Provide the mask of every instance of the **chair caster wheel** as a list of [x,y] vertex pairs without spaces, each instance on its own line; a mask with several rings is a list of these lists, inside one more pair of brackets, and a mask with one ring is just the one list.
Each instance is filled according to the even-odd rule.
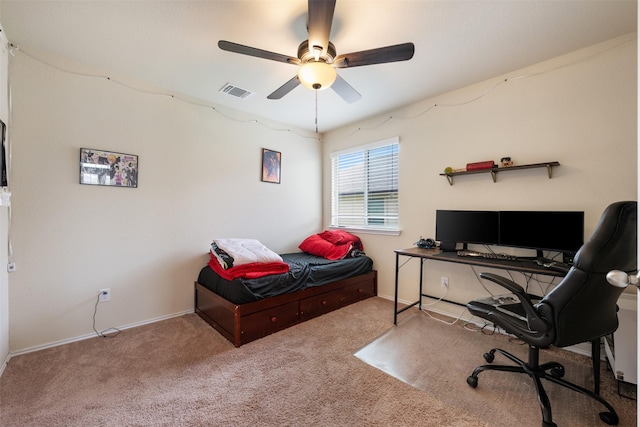
[[565,370],[563,366],[558,366],[553,368],[549,371],[551,376],[555,378],[561,378],[564,376],[565,372]]
[[493,353],[485,353],[483,356],[485,360],[489,363],[491,363],[493,362],[495,357]]
[[600,414],[599,412],[600,419],[605,423],[609,425],[618,425],[619,419],[617,415],[610,412],[601,412]]
[[[478,378],[472,375],[468,377],[467,378],[467,384],[473,388],[476,388],[478,384]],[[602,418],[602,415],[601,416]]]

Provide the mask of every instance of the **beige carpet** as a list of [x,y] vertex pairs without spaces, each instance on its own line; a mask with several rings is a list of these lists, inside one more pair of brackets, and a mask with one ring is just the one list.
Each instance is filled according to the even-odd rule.
[[188,315],[125,331],[115,338],[95,338],[12,358],[0,380],[0,425],[5,426],[262,426],[388,426],[392,425],[477,426],[487,425],[464,411],[408,385],[361,361],[352,354],[392,327],[393,302],[377,298],[372,298],[293,327],[236,349],[196,315]]
[[[392,327],[393,302],[378,298],[371,298],[236,349],[196,315],[188,315],[125,331],[115,338],[95,338],[12,358],[0,380],[0,426],[215,426],[219,425],[264,426],[464,426],[539,425],[539,414],[531,424],[519,418],[517,424],[504,423],[511,413],[531,405],[529,397],[519,394],[524,387],[515,383],[513,392],[493,403],[493,384],[487,374],[476,391],[467,386],[465,379],[473,365],[480,361],[489,341],[482,340],[480,347],[456,349],[458,345],[479,336],[461,328],[424,325],[429,337],[419,346],[420,352],[403,359],[404,366],[415,366],[420,373],[426,365],[441,364],[427,380],[434,388],[426,391],[408,384],[362,361],[354,353],[378,342],[390,329],[401,331],[413,314],[404,313],[399,328]],[[452,356],[453,352],[471,353],[473,362]],[[579,412],[589,412],[592,408],[576,401]],[[493,406],[499,410],[476,411],[476,406]],[[393,348],[378,347],[380,352],[394,352]]]
[[[466,409],[480,419],[489,421],[492,426],[540,426],[542,418],[533,383],[527,375],[510,373],[485,371],[479,375],[478,387],[474,389],[466,385],[466,379],[477,365],[487,364],[482,355],[493,347],[499,347],[523,359],[527,360],[528,348],[522,342],[499,334],[490,334],[490,330],[480,331],[477,327],[459,322],[453,327],[416,310],[410,314],[400,316],[398,325],[356,353],[357,357],[397,378],[446,402]],[[554,422],[560,426],[607,426],[600,419],[598,414],[607,409],[592,399],[547,381],[542,381],[551,402]],[[555,349],[541,351],[540,363],[553,360],[565,365],[565,378],[588,389],[593,389],[593,377],[589,358],[562,350]],[[620,418],[620,426],[635,426],[637,418],[636,401],[620,396],[612,373],[603,361],[601,372],[601,395],[614,407]],[[504,356],[497,354],[493,364],[512,364]]]

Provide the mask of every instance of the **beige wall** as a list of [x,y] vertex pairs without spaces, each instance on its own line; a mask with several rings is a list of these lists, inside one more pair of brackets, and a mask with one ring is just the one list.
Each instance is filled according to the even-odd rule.
[[[326,227],[330,220],[330,152],[352,146],[395,136],[400,137],[400,236],[362,235],[366,252],[375,259],[375,266],[379,271],[379,295],[389,298],[394,296],[395,249],[412,247],[420,236],[433,237],[435,233],[435,209],[522,210],[585,210],[585,238],[591,234],[602,211],[610,202],[626,199],[637,200],[637,34],[632,34],[605,43],[412,105],[326,134],[323,147],[324,167],[323,219]],[[439,297],[445,294],[439,283],[441,275],[449,278],[450,289],[445,298],[464,303],[473,298],[487,295],[470,267],[431,261],[425,268],[426,291]],[[547,179],[546,169],[535,169],[499,174],[495,184],[487,174],[456,177],[452,187],[440,174],[446,166],[463,167],[469,162],[498,159],[508,155],[518,164],[559,161],[561,165],[553,170],[553,179]],[[406,302],[417,301],[419,262],[413,259],[400,270],[400,300]],[[469,318],[462,308],[441,303],[432,306],[437,310]],[[548,278],[542,277],[540,286],[532,280],[530,289],[535,292],[547,287]],[[506,293],[494,287],[493,292]]]
[[[228,110],[205,108],[165,96],[146,94],[105,79],[81,76],[58,70],[17,52],[10,65],[13,95],[13,244],[17,269],[10,277],[10,350],[15,352],[91,335],[94,305],[100,288],[111,288],[111,302],[99,304],[96,328],[123,327],[193,310],[193,285],[201,268],[206,264],[208,247],[214,237],[255,237],[276,252],[297,251],[297,245],[309,234],[321,228],[321,147],[317,135],[286,127]],[[83,147],[139,154],[139,187],[135,189],[79,185],[79,149]],[[260,181],[262,147],[282,152],[282,177],[280,185]],[[74,70],[75,64],[60,62],[60,66]]]
[[[10,350],[14,353],[91,335],[94,303],[100,288],[111,287],[113,301],[99,305],[97,329],[137,324],[192,310],[193,284],[213,236],[255,237],[277,252],[293,251],[305,236],[329,224],[329,152],[394,136],[400,136],[401,236],[360,235],[380,274],[379,294],[393,298],[394,249],[412,246],[419,236],[434,236],[435,209],[578,209],[586,211],[586,234],[591,233],[603,208],[613,200],[637,198],[637,164],[636,47],[635,34],[437,97],[326,134],[321,145],[311,133],[271,130],[282,126],[257,119],[270,127],[243,121],[251,118],[232,111],[223,111],[239,122],[213,111],[171,98],[138,92],[107,80],[78,76],[52,68],[19,53],[12,59],[13,222],[11,232],[17,270],[9,276]],[[137,190],[78,185],[79,147],[99,148],[140,155],[140,185]],[[496,184],[486,175],[459,177],[451,187],[439,174],[445,166],[461,167],[471,161],[499,158],[508,155],[518,164],[557,160],[561,163],[550,181],[543,169],[500,174]],[[439,276],[448,276],[451,284],[447,298],[463,302],[484,294],[470,268],[439,263],[424,269],[430,292],[440,293]],[[260,150],[263,146],[283,152],[282,185],[259,182]],[[416,299],[418,265],[414,260],[401,269],[401,301]],[[435,308],[458,315],[460,308],[441,304]]]

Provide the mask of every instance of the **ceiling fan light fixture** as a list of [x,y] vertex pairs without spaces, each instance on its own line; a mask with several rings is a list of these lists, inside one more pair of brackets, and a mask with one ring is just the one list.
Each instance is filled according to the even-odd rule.
[[335,69],[329,64],[319,61],[306,62],[301,66],[298,72],[298,78],[303,85],[309,89],[320,90],[326,89],[332,85],[336,79],[337,73]]
[[361,95],[342,78],[338,79],[336,69],[348,68],[410,60],[416,51],[413,43],[406,43],[353,52],[337,56],[336,48],[330,40],[331,30],[335,8],[336,0],[309,0],[307,28],[308,38],[299,44],[296,57],[281,54],[224,40],[218,40],[218,47],[222,50],[288,64],[298,66],[298,73],[284,84],[266,97],[272,100],[280,99],[301,84],[306,87],[317,91],[331,87],[345,102],[352,103],[360,99]]

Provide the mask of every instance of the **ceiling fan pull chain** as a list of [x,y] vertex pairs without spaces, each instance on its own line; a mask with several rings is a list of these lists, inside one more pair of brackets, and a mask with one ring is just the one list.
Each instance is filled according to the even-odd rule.
[[315,90],[315,130],[317,134],[318,132],[318,90]]

